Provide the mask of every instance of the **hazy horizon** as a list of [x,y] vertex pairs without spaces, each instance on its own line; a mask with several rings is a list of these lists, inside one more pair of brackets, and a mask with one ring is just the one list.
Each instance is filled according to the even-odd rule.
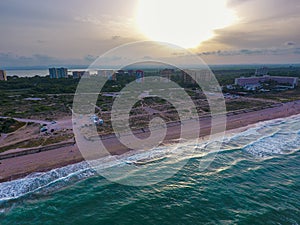
[[[296,67],[300,67],[300,63],[285,63],[279,64],[281,63],[275,64],[256,63],[250,64],[236,64],[232,63],[234,64],[211,64],[207,65],[212,69],[223,68],[235,68],[235,67],[248,69],[254,69],[262,67],[274,68],[285,67],[289,67],[291,66]],[[25,70],[23,71],[30,70],[48,70],[49,68],[56,67],[64,67],[69,69],[70,70],[85,70],[89,68],[89,65],[71,65],[61,64],[57,64],[55,65],[44,66],[40,66],[10,67],[3,67],[0,69],[4,69],[7,71],[12,71]],[[186,65],[186,68],[192,68],[193,66]],[[98,68],[101,69],[109,69],[108,67],[104,67],[102,68]],[[167,68],[167,66],[160,66],[160,68]],[[137,67],[141,68],[144,68],[141,63],[140,65],[142,65]]]

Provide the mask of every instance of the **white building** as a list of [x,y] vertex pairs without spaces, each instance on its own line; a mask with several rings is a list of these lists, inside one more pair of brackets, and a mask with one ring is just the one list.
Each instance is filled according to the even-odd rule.
[[7,80],[6,71],[2,70],[0,70],[0,80],[2,81],[6,81]]

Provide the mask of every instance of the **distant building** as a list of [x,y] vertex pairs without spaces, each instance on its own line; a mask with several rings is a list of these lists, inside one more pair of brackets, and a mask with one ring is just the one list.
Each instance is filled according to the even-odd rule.
[[7,80],[6,71],[4,70],[0,70],[0,80],[2,81],[6,81]]
[[134,70],[128,70],[128,75],[134,75]]
[[119,75],[124,75],[125,73],[125,71],[123,70],[118,70],[117,73]]
[[195,81],[192,77],[191,71],[189,70],[180,71],[182,72],[182,79],[184,83],[190,83],[188,84],[193,83],[194,85]]
[[144,71],[140,70],[137,70],[136,73],[136,82],[139,83],[143,82],[144,80]]
[[97,72],[97,76],[106,76],[105,70],[98,70]]
[[49,74],[51,79],[53,79],[57,78],[57,72],[56,68],[49,68]]
[[165,70],[161,70],[160,73],[161,77],[165,78],[169,80],[171,80],[171,76],[175,74],[175,70],[173,69],[163,69]]
[[58,78],[57,73],[57,69],[55,68],[50,68],[49,70],[49,74],[51,79],[55,79]]
[[235,81],[235,85],[238,85],[242,87],[251,86],[257,86],[257,88],[260,84],[261,83],[270,81],[274,81],[278,83],[279,84],[287,84],[291,86],[293,88],[296,86],[298,86],[298,78],[296,77],[286,77],[276,76],[272,76],[264,75],[266,76],[255,77],[257,76],[249,77],[244,77],[236,78]]
[[67,78],[68,76],[68,69],[66,68],[49,68],[49,74],[51,79]]
[[294,88],[297,86],[298,86],[298,79],[299,81],[298,77],[286,77],[274,76],[270,76],[270,80],[272,80],[278,83],[279,84],[288,84]]
[[74,71],[72,72],[73,78],[74,79],[78,79],[84,76],[85,74],[85,76],[89,76],[90,75],[89,71]]
[[58,78],[67,78],[68,76],[68,69],[66,68],[58,68],[57,70]]
[[257,69],[256,68],[255,76],[266,76],[268,73],[268,68],[266,67],[262,67]]
[[112,75],[114,72],[114,70],[98,70],[97,73],[98,76],[108,77],[112,76]]
[[117,79],[116,73],[113,73],[112,75],[108,77],[108,80],[111,80],[116,81]]
[[204,70],[186,70],[182,71],[182,74],[184,83],[190,83],[195,84],[197,80],[198,84],[200,82],[210,82],[213,78],[214,77],[211,71],[203,69]]

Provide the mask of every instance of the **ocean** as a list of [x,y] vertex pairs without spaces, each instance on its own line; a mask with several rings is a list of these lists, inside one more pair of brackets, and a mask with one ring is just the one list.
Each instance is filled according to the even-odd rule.
[[[48,76],[49,74],[49,70],[47,69],[30,69],[26,70],[6,70],[7,77],[8,76],[13,76],[17,75],[19,77],[33,77],[37,75],[43,77]],[[70,68],[68,74],[71,75],[73,71],[84,71],[87,69],[85,68],[80,68],[78,69]],[[91,71],[91,73],[96,73],[96,71]]]
[[[25,224],[128,224],[263,224],[300,224],[300,115],[287,118],[258,123],[244,131],[226,136],[223,141],[222,148],[208,168],[203,170],[199,169],[199,164],[205,155],[196,153],[188,161],[186,165],[173,176],[159,183],[143,186],[129,186],[109,181],[98,175],[84,163],[80,163],[42,173],[33,174],[25,178],[0,184],[0,225]],[[173,163],[156,162],[155,170],[163,172],[167,167],[172,167],[181,160],[177,158]],[[103,170],[115,169],[121,171],[125,164],[112,163],[105,166]],[[153,169],[147,170],[149,165],[145,164],[142,168],[146,176],[153,176]],[[179,147],[187,151],[194,147],[190,143]],[[169,150],[170,146],[165,146],[165,151]]]
[[6,70],[7,76],[14,76],[16,75],[20,77],[33,77],[37,75],[41,76],[45,76],[49,75],[49,71],[47,70]]

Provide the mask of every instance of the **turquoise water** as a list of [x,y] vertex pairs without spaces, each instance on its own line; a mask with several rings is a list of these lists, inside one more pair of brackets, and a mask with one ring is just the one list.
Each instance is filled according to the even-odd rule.
[[[182,169],[172,177],[162,182],[150,186],[138,187],[127,186],[111,182],[100,176],[96,176],[94,172],[84,163],[74,165],[62,168],[45,173],[34,174],[24,179],[0,184],[0,224],[129,224],[272,224],[300,224],[300,115],[290,118],[261,123],[243,132],[229,136],[225,139],[222,149],[208,168],[203,171],[199,170],[199,164],[204,154],[195,154]],[[163,170],[167,166],[174,166],[169,163],[157,162],[157,170]],[[118,169],[122,169],[122,165],[117,165]]]

